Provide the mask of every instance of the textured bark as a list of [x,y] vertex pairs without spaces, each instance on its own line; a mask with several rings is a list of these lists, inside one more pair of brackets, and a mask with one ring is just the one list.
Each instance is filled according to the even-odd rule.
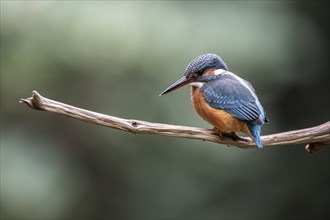
[[[156,123],[132,119],[126,119],[98,113],[79,108],[59,102],[43,97],[35,91],[33,91],[33,97],[22,99],[19,102],[27,104],[30,108],[59,114],[74,118],[94,124],[100,125],[138,134],[151,134],[200,140],[235,146],[242,148],[256,148],[255,142],[248,138],[241,138],[237,140],[233,140],[227,137],[220,138],[213,130],[201,128],[175,125]],[[330,121],[314,127],[267,135],[261,137],[262,142],[265,147],[270,146],[301,144],[306,144],[305,148],[310,154],[330,144]]]

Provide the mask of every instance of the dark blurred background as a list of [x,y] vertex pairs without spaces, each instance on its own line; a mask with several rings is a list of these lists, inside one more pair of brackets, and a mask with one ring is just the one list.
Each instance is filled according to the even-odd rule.
[[263,135],[313,126],[329,120],[330,109],[329,40],[329,3],[314,1],[300,3],[295,1],[175,2],[33,1],[1,1],[1,219],[234,219],[330,219],[330,149],[326,148],[312,155],[307,154],[303,145],[272,147],[261,150],[245,150],[201,141],[146,135],[135,135],[48,113],[31,110],[18,103],[19,99],[31,96],[32,90],[36,90],[44,96],[90,110],[125,118],[131,118],[155,122],[211,128],[197,116],[191,104],[188,87],[159,98],[159,93],[182,75],[187,64],[196,56],[209,52],[220,54],[233,72],[250,81],[254,86],[272,124],[263,127]]

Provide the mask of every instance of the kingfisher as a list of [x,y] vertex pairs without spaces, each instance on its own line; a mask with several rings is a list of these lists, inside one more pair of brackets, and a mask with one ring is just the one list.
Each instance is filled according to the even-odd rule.
[[221,138],[225,136],[236,140],[240,138],[235,132],[243,132],[253,140],[259,148],[263,148],[260,138],[261,134],[261,128],[263,124],[269,122],[266,116],[262,106],[252,86],[249,82],[230,72],[225,62],[218,55],[211,53],[198,56],[191,61],[186,68],[183,76],[162,92],[160,96],[168,93],[186,85],[191,85],[190,93],[193,106],[200,117],[210,124],[214,126],[214,130],[218,133]]

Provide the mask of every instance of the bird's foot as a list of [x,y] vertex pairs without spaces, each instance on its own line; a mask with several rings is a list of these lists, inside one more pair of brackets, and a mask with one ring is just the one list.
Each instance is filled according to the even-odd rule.
[[224,138],[224,134],[223,136],[224,132],[223,134],[218,128],[215,127],[211,130],[213,130],[215,135],[219,135],[220,139],[223,139]]
[[246,139],[242,137],[237,135],[235,132],[231,132],[229,133],[223,132],[219,129],[215,127],[212,129],[215,133],[215,134],[219,135],[220,139],[224,139],[226,137],[230,138],[234,141],[246,141],[244,142],[248,141]]

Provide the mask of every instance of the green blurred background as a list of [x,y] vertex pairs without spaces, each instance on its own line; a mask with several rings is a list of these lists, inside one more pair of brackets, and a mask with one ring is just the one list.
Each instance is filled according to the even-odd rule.
[[191,104],[188,87],[159,98],[159,93],[182,75],[187,64],[196,56],[209,52],[220,54],[233,72],[250,81],[254,86],[272,124],[263,127],[263,135],[313,126],[329,120],[330,105],[329,44],[329,3],[313,1],[307,3],[267,1],[175,2],[33,1],[1,1],[1,219],[234,219],[330,219],[330,148],[325,149],[312,155],[305,152],[303,145],[246,150],[200,141],[148,135],[136,135],[90,124],[62,116],[31,110],[18,103],[19,99],[31,96],[32,90],[36,90],[44,96],[90,110],[125,118],[131,118],[156,122],[210,128],[195,112]]

